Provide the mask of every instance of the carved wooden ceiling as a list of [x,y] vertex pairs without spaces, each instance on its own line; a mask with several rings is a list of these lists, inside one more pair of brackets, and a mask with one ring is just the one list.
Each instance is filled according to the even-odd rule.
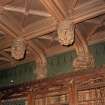
[[[0,68],[10,67],[14,65],[31,61],[38,59],[37,63],[40,63],[45,64],[46,62],[46,58],[60,53],[72,50],[75,49],[78,56],[74,61],[73,64],[77,66],[77,67],[74,68],[78,68],[77,61],[80,60],[82,54],[86,58],[88,63],[93,63],[89,61],[93,58],[92,57],[88,50],[88,45],[98,43],[105,40],[105,1],[103,0],[0,0]],[[75,36],[73,44],[69,46],[63,46],[59,43],[58,32],[58,28],[59,24],[65,21],[73,23],[73,26],[75,26],[75,33],[74,31]],[[11,55],[11,47],[16,39],[21,37],[24,41],[25,43],[26,53],[24,59],[20,60],[18,60],[14,59]]]

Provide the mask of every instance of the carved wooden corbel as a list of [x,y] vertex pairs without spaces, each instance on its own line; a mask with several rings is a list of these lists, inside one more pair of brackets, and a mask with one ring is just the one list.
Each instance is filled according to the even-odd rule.
[[11,53],[12,57],[16,59],[17,60],[23,59],[25,55],[26,47],[26,45],[24,39],[20,37],[16,38],[13,42],[11,49]]
[[76,57],[75,60],[73,62],[73,66],[74,70],[85,70],[86,69],[95,67],[95,60],[91,53],[90,52],[88,48],[88,46],[84,38],[81,34],[79,30],[77,29],[79,28],[76,28],[75,41],[74,46],[76,50],[77,55],[77,59]]
[[57,29],[58,33],[58,37],[59,41],[61,44],[62,45],[69,45],[73,44],[74,40],[74,24],[69,20],[63,20],[65,21],[61,21],[58,27],[58,31]]

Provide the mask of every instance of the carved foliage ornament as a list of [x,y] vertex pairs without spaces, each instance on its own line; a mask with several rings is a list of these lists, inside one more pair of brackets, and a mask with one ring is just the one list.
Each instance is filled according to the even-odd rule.
[[16,38],[18,39],[14,40],[11,48],[11,53],[12,57],[16,59],[17,60],[23,59],[24,57],[26,48],[25,43],[23,38]]
[[62,45],[71,45],[74,41],[74,24],[69,20],[65,20],[61,22],[58,27],[58,37],[59,41],[61,44]]

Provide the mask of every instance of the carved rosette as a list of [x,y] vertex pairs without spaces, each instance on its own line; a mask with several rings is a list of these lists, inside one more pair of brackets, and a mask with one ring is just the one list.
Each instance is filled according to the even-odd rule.
[[11,47],[11,56],[17,60],[23,59],[24,57],[26,48],[25,43],[23,38],[17,38],[17,39],[13,41],[13,43]]
[[59,24],[58,28],[57,32],[58,30],[58,37],[59,41],[61,44],[62,45],[71,45],[74,41],[74,24],[69,20],[65,20],[63,21]]

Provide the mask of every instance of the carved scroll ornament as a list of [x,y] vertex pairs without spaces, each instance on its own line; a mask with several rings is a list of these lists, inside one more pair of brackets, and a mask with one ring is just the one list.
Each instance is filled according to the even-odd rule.
[[23,59],[24,57],[26,48],[25,43],[23,38],[17,38],[17,39],[13,41],[13,43],[11,47],[11,53],[12,57],[16,59],[17,60]]
[[72,22],[68,20],[65,20],[61,22],[58,27],[58,37],[59,41],[61,44],[62,45],[71,45],[74,41],[74,26]]

